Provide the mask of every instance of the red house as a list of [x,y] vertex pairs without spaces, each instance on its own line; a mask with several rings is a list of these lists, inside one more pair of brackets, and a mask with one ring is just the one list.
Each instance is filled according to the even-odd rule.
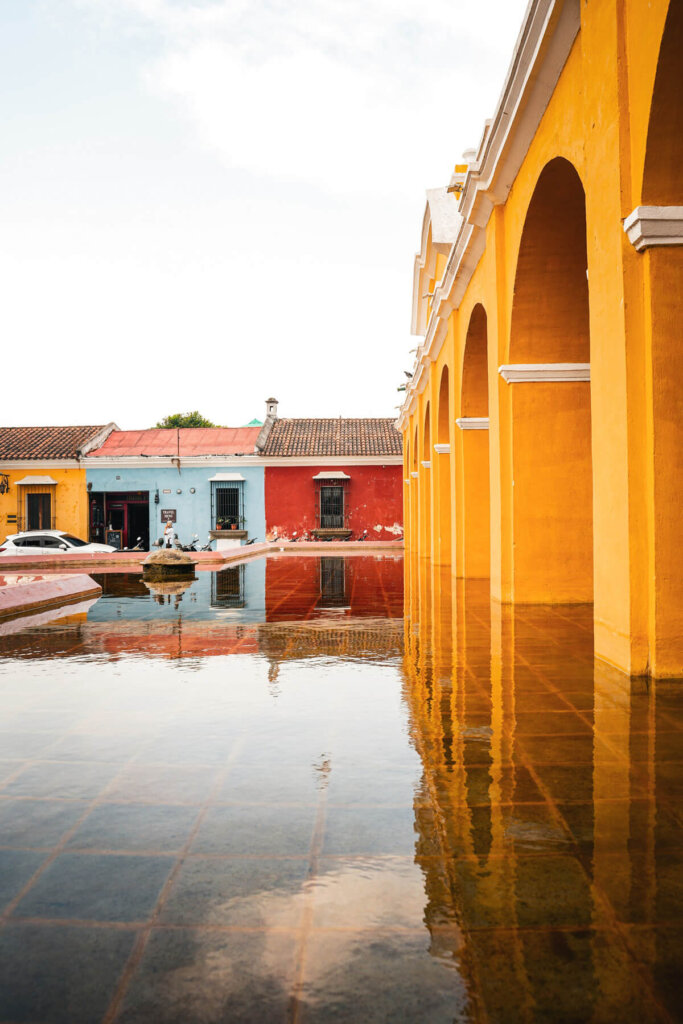
[[380,540],[397,540],[403,537],[402,480],[402,437],[389,418],[345,419],[278,419],[275,399],[268,400],[268,416],[256,444],[264,466],[266,537],[314,539],[330,538]]

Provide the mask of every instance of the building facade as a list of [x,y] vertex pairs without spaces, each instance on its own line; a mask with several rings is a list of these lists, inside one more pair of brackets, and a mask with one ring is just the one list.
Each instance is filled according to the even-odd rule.
[[58,529],[81,538],[88,537],[88,509],[85,462],[88,451],[101,445],[115,428],[115,423],[96,426],[29,427],[0,427],[0,541],[10,534],[37,529]]
[[401,436],[390,419],[277,419],[276,407],[265,422],[259,441],[259,452],[264,466],[266,539],[355,540],[362,538],[381,541],[402,539],[403,533]]
[[492,599],[513,604],[593,602],[595,654],[630,674],[683,675],[683,582],[679,554],[680,511],[683,506],[683,361],[680,355],[680,299],[683,282],[683,98],[679,63],[683,45],[683,4],[674,0],[599,0],[531,0],[497,108],[476,150],[468,151],[447,186],[429,191],[414,278],[413,332],[421,337],[414,373],[397,424],[404,436],[404,498],[408,548],[465,579],[489,578]]
[[210,534],[219,548],[244,543],[249,539],[263,539],[265,528],[263,466],[254,451],[260,427],[238,428],[192,428],[113,432],[101,447],[89,453],[87,460],[87,479],[90,539],[130,548],[141,538],[142,547],[147,549],[162,535],[167,521],[173,523],[180,542],[187,543],[196,533],[203,544]]

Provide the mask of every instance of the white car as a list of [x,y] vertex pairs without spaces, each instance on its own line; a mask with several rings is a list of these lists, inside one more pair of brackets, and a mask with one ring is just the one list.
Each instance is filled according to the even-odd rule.
[[41,530],[18,533],[14,535],[8,535],[5,540],[0,546],[0,556],[30,556],[56,554],[67,552],[89,553],[100,552],[112,552],[117,549],[109,545],[98,543],[89,543],[62,531],[54,530]]

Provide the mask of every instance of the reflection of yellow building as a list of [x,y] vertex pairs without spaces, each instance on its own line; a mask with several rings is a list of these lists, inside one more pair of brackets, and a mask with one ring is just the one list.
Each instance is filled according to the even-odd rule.
[[681,422],[680,294],[683,283],[683,95],[679,59],[683,44],[683,4],[674,0],[582,2],[575,0],[532,0],[497,109],[478,146],[456,170],[450,186],[429,191],[414,285],[413,331],[424,336],[398,424],[404,433],[406,544],[464,579],[489,578],[492,596],[505,603],[594,602],[595,653],[628,673],[667,676],[683,674],[683,580],[678,549],[683,490]]
[[425,876],[425,918],[436,957],[450,937],[462,936],[457,958],[482,1019],[507,1021],[564,1020],[659,1020],[662,1004],[673,1008],[679,997],[677,981],[668,991],[663,978],[667,928],[679,912],[671,857],[668,808],[680,784],[680,765],[667,761],[679,737],[676,701],[668,705],[673,718],[656,717],[656,684],[631,679],[593,658],[589,606],[515,607],[490,600],[487,581],[456,581],[447,567],[425,572],[416,555],[406,565],[405,688],[412,738],[423,764],[423,780],[415,801],[418,860]]
[[99,446],[116,425],[111,423],[106,426],[18,427],[0,427],[0,540],[4,540],[7,535],[34,529],[58,529],[88,540],[88,509],[85,468],[81,459],[86,452]]

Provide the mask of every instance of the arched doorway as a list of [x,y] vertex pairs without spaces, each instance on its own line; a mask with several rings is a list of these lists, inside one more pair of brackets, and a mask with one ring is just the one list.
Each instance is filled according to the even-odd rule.
[[547,163],[539,178],[527,212],[517,263],[510,334],[510,364],[501,368],[501,374],[511,390],[512,436],[512,600],[527,603],[592,602],[593,588],[592,495],[589,300],[587,270],[585,198],[582,183],[573,165],[561,157]]
[[451,503],[450,458],[451,443],[449,402],[450,398],[449,375],[448,367],[444,366],[442,371],[439,390],[437,416],[437,437],[432,458],[437,506],[435,521],[437,525],[438,533],[436,548],[437,565],[451,565]]
[[[683,575],[680,571],[680,518],[683,505],[683,363],[681,358],[680,297],[683,292],[683,246],[662,245],[650,248],[642,255],[645,275],[649,285],[646,289],[645,341],[650,350],[651,365],[647,374],[650,435],[647,439],[651,497],[649,511],[649,668],[656,675],[679,674],[681,656],[680,639],[683,634]],[[683,4],[671,0],[660,47],[649,121],[643,183],[642,202],[645,207],[683,207],[683,89],[681,85],[681,54],[683,50]]]
[[487,319],[483,305],[477,303],[471,314],[463,355],[460,414],[456,421],[459,437],[459,512],[461,544],[459,574],[466,578],[488,578],[490,574],[490,549],[488,391]]

